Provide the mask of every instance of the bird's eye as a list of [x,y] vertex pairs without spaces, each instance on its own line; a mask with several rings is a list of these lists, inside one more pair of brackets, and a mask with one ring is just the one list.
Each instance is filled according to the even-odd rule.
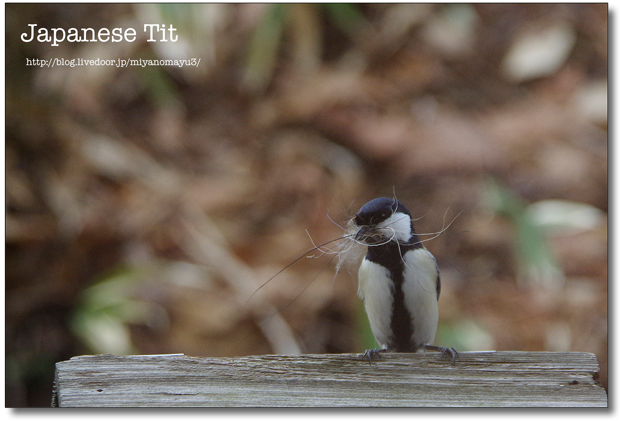
[[384,213],[380,215],[382,216],[380,217],[385,218],[386,216],[386,214]]

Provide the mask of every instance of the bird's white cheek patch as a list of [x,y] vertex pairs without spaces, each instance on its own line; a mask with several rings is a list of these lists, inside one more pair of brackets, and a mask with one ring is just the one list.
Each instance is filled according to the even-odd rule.
[[385,236],[389,237],[396,236],[397,240],[404,242],[408,241],[411,236],[411,220],[409,216],[401,212],[396,212],[386,220],[378,224],[377,227],[382,230]]

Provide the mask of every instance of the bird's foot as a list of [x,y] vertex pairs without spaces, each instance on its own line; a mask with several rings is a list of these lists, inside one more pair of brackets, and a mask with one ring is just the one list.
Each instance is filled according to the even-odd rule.
[[371,364],[373,358],[380,358],[380,353],[383,352],[387,351],[387,349],[367,349],[363,355],[362,356],[363,359],[368,359],[369,364]]
[[441,357],[443,358],[446,354],[450,355],[452,359],[452,364],[455,365],[456,360],[459,356],[458,352],[453,348],[452,348],[441,346],[426,345],[425,348],[427,350],[432,350],[437,351],[442,353]]

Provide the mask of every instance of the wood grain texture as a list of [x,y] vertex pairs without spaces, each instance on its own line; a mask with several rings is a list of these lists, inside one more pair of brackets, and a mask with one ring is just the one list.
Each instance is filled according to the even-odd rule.
[[516,406],[557,407],[607,407],[607,392],[595,382],[599,368],[595,354],[573,352],[462,352],[455,366],[434,352],[412,354],[385,353],[371,365],[357,354],[297,355],[293,356],[271,355],[224,358],[205,358],[176,355],[117,356],[111,355],[79,356],[57,364],[53,404],[62,407],[85,406],[148,407],[171,406],[238,406],[275,407],[291,406],[350,407],[364,406],[409,407],[432,406],[447,407],[454,406],[499,407]]

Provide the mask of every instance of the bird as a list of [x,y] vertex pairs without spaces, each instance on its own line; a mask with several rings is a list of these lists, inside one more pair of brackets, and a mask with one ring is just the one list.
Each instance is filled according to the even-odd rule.
[[382,352],[416,352],[424,350],[432,350],[451,355],[454,365],[458,354],[454,348],[433,345],[438,325],[438,301],[441,290],[441,283],[438,266],[434,257],[424,246],[415,231],[411,214],[404,204],[396,199],[382,197],[371,200],[360,208],[354,218],[355,240],[367,246],[367,253],[361,262],[358,274],[358,294],[363,301],[373,334],[381,349],[367,350],[364,356],[370,361]]

